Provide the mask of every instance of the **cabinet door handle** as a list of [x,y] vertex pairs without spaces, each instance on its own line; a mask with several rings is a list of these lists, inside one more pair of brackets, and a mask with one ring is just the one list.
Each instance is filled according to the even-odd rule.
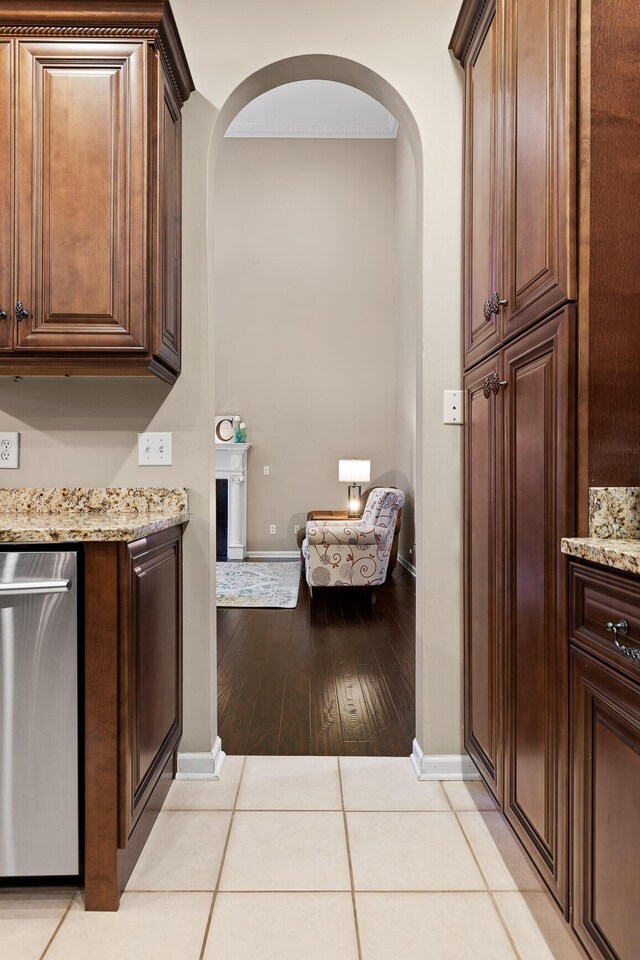
[[7,319],[7,314],[5,310],[3,310],[0,306],[0,321],[3,320]]
[[29,316],[22,303],[19,299],[16,304],[16,318],[20,321],[24,320]]
[[508,299],[500,297],[497,291],[495,291],[488,300],[485,301],[484,306],[484,316],[488,322],[493,314],[497,314],[500,307],[505,307],[508,303]]
[[627,620],[621,619],[615,623],[609,621],[606,625],[607,632],[613,633],[614,644],[617,648],[624,656],[633,661],[640,663],[640,649],[635,649],[621,643],[618,638],[618,635],[627,635],[629,630]]
[[498,375],[494,372],[489,376],[485,377],[483,381],[483,393],[486,399],[489,399],[492,392],[496,396],[499,392],[500,388],[505,388],[509,385],[507,380],[500,380]]

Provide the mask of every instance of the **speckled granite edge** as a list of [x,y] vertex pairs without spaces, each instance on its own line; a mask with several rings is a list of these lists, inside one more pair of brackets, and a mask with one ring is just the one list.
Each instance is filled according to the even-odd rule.
[[50,515],[12,516],[8,517],[0,514],[0,543],[44,543],[53,542],[132,541],[187,522],[191,515],[185,510],[174,514],[164,514],[152,513],[133,516],[114,513],[104,516],[98,514],[73,516]]
[[593,538],[564,538],[561,542],[561,550],[565,554],[634,574],[640,574],[640,540],[591,537]]
[[640,538],[640,487],[592,487],[589,491],[589,533],[591,538],[613,538],[631,540]]
[[151,512],[175,515],[188,510],[188,491],[184,488],[138,487],[106,487],[102,488],[72,487],[12,488],[0,487],[0,515],[69,515],[114,512],[126,514],[146,514]]

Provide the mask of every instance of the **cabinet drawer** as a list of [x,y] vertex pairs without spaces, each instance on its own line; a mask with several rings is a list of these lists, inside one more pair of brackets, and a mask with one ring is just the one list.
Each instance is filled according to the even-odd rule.
[[[608,662],[617,669],[634,679],[640,680],[640,660],[633,660],[630,656],[630,651],[640,651],[640,579],[620,572],[613,572],[587,564],[571,562],[569,567],[570,583],[570,636],[573,641]],[[617,648],[613,632],[607,630],[607,624],[625,621],[628,628],[626,634],[618,636],[618,641],[623,649]]]

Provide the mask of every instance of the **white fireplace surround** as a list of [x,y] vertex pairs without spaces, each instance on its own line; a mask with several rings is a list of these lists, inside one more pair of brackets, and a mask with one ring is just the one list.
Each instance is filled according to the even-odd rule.
[[228,486],[227,560],[244,560],[246,553],[247,499],[247,457],[251,443],[223,443],[215,442],[216,479],[227,479]]

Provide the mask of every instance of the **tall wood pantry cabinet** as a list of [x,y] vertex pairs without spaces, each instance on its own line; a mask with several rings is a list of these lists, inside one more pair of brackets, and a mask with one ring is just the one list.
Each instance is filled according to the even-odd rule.
[[564,903],[567,873],[565,808],[567,752],[562,692],[566,682],[566,663],[559,650],[565,606],[559,539],[574,532],[574,433],[576,253],[575,234],[575,151],[571,113],[574,95],[576,21],[567,0],[500,0],[464,5],[451,45],[465,66],[465,242],[464,329],[466,407],[465,505],[466,744],[515,830],[558,900]]
[[155,375],[173,383],[181,370],[181,107],[194,87],[169,4],[158,0],[121,4],[99,2],[18,0],[1,4],[0,18],[0,217],[5,228],[0,236],[0,374]]
[[[577,735],[569,723],[570,687],[567,568],[559,550],[562,536],[587,535],[588,487],[639,485],[640,361],[637,308],[640,280],[640,127],[637,121],[640,84],[636,64],[640,8],[628,0],[464,0],[450,44],[465,73],[465,197],[463,330],[466,401],[465,428],[465,744],[513,829],[566,916],[588,909],[570,876],[569,756]],[[594,957],[612,955],[588,942]]]

